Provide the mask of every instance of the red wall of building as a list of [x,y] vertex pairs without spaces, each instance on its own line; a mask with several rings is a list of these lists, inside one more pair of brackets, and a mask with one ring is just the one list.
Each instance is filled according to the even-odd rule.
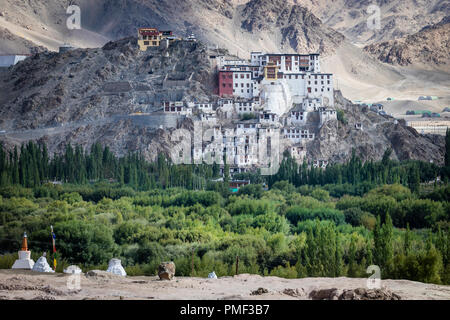
[[233,95],[233,72],[227,71],[219,71],[219,96],[223,97],[225,95]]

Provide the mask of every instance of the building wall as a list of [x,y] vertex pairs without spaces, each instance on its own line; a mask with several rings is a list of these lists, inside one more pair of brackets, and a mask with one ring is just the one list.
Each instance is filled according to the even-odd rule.
[[236,96],[243,98],[249,99],[253,97],[253,87],[254,81],[252,78],[252,72],[250,71],[234,71],[233,74],[233,95]]
[[14,65],[21,61],[25,60],[28,56],[26,55],[0,55],[0,67],[9,67]]
[[219,96],[223,97],[223,96],[227,95],[229,96],[233,95],[233,72],[231,71],[219,71]]

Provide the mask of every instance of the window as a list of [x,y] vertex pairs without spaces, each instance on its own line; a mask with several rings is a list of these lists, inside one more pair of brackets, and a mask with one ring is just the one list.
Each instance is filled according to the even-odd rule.
[[238,87],[238,84],[236,82],[235,87]]
[[235,74],[235,78],[237,79],[238,78],[238,74]]
[[249,79],[249,74],[248,75],[247,73],[246,78]]
[[144,41],[144,45],[148,46],[149,45],[149,41]]
[[241,74],[241,79],[245,78],[244,77],[244,74]]
[[157,42],[156,41],[152,41],[152,43],[155,47],[157,44]]

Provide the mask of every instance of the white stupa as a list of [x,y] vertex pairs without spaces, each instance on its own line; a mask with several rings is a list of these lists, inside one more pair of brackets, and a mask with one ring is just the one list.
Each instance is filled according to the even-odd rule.
[[292,106],[293,101],[289,86],[286,82],[287,81],[283,79],[276,82],[272,82],[268,80],[263,80],[261,83],[261,89],[260,87],[262,105],[265,111],[275,113],[280,116],[289,111]]
[[49,272],[47,273],[55,272],[49,265],[46,258],[46,253],[44,252],[43,256],[42,256],[37,260],[32,269],[33,271],[40,272]]
[[108,272],[118,275],[122,276],[126,276],[127,275],[125,270],[124,269],[121,264],[121,260],[119,259],[114,258],[110,260],[109,263],[107,271]]
[[72,265],[63,270],[64,273],[69,274],[81,274],[82,272],[82,271],[79,267],[75,265]]
[[18,253],[19,259],[15,261],[15,262],[12,267],[12,269],[25,269],[29,270],[33,268],[34,264],[34,262],[31,258],[31,251],[28,251],[27,240],[27,236],[25,231],[23,238],[21,251],[18,251]]

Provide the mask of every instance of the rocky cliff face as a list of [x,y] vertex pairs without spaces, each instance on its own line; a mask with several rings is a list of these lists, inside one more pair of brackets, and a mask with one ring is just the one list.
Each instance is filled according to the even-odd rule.
[[[332,121],[325,123],[316,136],[317,138],[307,146],[308,150],[307,159],[329,159],[333,162],[341,162],[349,160],[354,147],[357,154],[364,160],[381,160],[385,150],[390,147],[393,151],[393,158],[400,160],[413,159],[417,160],[432,161],[437,164],[443,164],[445,137],[436,135],[420,135],[415,129],[406,126],[404,120],[396,121],[392,117],[380,115],[358,105],[353,104],[342,96],[341,92],[335,91],[335,102],[336,108],[343,110],[347,124],[336,121]],[[356,124],[362,124],[362,130],[356,128]]]
[[413,64],[419,64],[430,67],[437,66],[448,71],[450,70],[450,52],[448,48],[450,47],[450,16],[447,16],[438,23],[424,28],[416,33],[399,39],[373,44],[365,47],[364,50],[378,58],[380,61],[403,66]]
[[[70,122],[92,121],[116,114],[127,114],[137,111],[151,111],[147,108],[159,107],[154,103],[162,100],[205,99],[208,94],[213,91],[215,82],[205,46],[199,43],[189,42],[178,42],[166,49],[153,48],[145,52],[139,51],[136,38],[127,38],[116,42],[112,42],[99,49],[79,49],[62,54],[52,53],[37,54],[12,68],[8,72],[3,74],[1,87],[9,94],[1,95],[0,126],[9,129],[35,129],[40,127],[55,126]],[[178,85],[172,85],[170,80],[178,80]]]
[[241,27],[250,32],[258,33],[263,31],[270,32],[275,32],[279,30],[281,35],[281,45],[290,47],[296,52],[318,52],[325,54],[333,52],[336,48],[344,39],[343,35],[326,26],[306,8],[299,5],[291,5],[287,2],[283,0],[251,0],[245,6],[242,12],[242,20]]

